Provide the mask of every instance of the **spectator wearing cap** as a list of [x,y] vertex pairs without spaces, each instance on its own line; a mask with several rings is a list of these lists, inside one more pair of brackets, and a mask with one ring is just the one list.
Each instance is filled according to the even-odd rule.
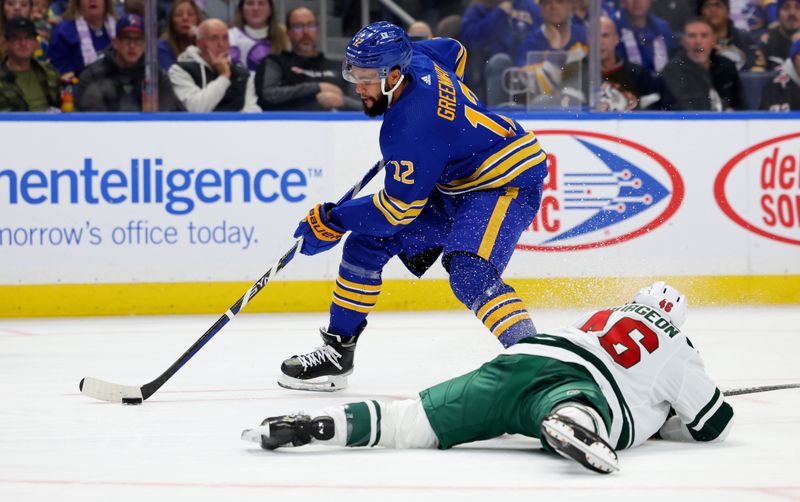
[[[144,55],[145,45],[143,19],[136,14],[126,14],[117,21],[112,46],[104,52],[104,57],[89,65],[80,75],[76,93],[76,110],[83,111],[131,112],[143,110],[143,96],[145,71],[144,64]],[[159,70],[158,85],[159,111],[178,111],[183,110],[173,91],[169,78],[163,70]]]
[[38,46],[36,25],[29,18],[17,17],[7,22],[4,31],[7,47],[7,53],[0,65],[0,111],[42,111],[59,109],[60,104],[60,79],[57,70],[49,64],[35,59],[34,54]]
[[735,27],[730,17],[730,0],[700,0],[698,4],[697,15],[707,18],[714,31],[717,42],[715,49],[721,55],[733,61],[739,71],[748,71],[754,64],[757,45],[748,32]]
[[713,29],[706,18],[698,17],[688,20],[684,27],[682,38],[683,50],[664,67],[662,77],[669,93],[675,99],[671,109],[698,111],[704,110],[713,111],[745,110],[743,87],[735,64],[730,60],[716,53],[714,49],[716,42]]
[[679,46],[667,22],[651,13],[652,0],[620,0],[621,9],[618,24],[618,29],[620,40],[619,50],[624,59],[640,65],[651,71],[658,73],[662,70],[669,60],[670,56]]
[[800,29],[800,0],[778,0],[778,24],[765,32],[762,36],[756,54],[755,69],[774,70],[778,69],[789,56],[789,50],[792,44],[793,37]]
[[776,111],[783,112],[800,110],[800,38],[791,45],[789,56],[780,68],[778,73],[772,81],[767,84],[763,90],[761,102],[759,108],[763,110]]
[[258,68],[255,80],[259,103],[264,110],[291,110],[314,111],[345,110],[362,110],[361,100],[354,97],[352,86],[347,85],[342,76],[341,62],[326,58],[324,54],[318,50],[319,28],[316,15],[307,7],[297,7],[287,12],[287,24],[292,51],[267,57]]
[[34,54],[34,57],[45,62],[46,58],[49,32],[42,30],[33,17],[34,12],[33,8],[34,4],[31,0],[0,0],[0,59],[5,53],[5,38],[3,35],[3,28],[8,20],[18,17],[23,17],[31,19],[37,27],[38,38],[37,36],[38,46]]
[[10,20],[17,17],[24,17],[29,18],[31,11],[31,0],[0,0],[0,59],[5,55],[5,37],[3,32],[5,24]]
[[51,62],[65,78],[71,74],[77,76],[82,72],[85,67],[99,59],[99,54],[110,45],[115,33],[115,12],[113,6],[113,0],[71,0],[63,16],[64,20],[55,27],[52,33],[48,50],[48,55]]
[[198,26],[196,45],[189,46],[178,58],[178,63],[169,68],[169,74],[175,93],[186,109],[191,112],[234,111],[253,112],[262,111],[258,105],[252,76],[247,69],[231,64],[229,36],[227,25],[220,20],[211,18],[204,21]]

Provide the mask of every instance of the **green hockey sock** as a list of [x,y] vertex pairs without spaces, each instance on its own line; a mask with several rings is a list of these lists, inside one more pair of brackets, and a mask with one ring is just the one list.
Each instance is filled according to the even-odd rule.
[[345,405],[345,416],[347,423],[347,438],[346,445],[351,447],[372,446],[377,445],[380,440],[381,434],[381,407],[377,401],[372,400],[362,402],[352,403]]

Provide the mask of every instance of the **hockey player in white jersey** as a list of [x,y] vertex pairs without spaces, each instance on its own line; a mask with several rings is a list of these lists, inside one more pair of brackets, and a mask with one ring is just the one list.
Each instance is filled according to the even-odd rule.
[[259,443],[266,449],[315,443],[344,446],[379,446],[399,448],[448,448],[459,444],[496,437],[509,432],[541,439],[542,445],[599,473],[609,473],[619,469],[616,450],[637,446],[653,436],[669,440],[704,442],[725,440],[733,424],[733,410],[709,376],[697,351],[680,329],[686,317],[687,298],[662,281],[640,290],[631,303],[589,313],[573,325],[526,338],[477,370],[422,391],[416,399],[385,402],[374,400],[331,407],[312,415],[298,414],[266,418],[259,427],[243,431],[241,438]]

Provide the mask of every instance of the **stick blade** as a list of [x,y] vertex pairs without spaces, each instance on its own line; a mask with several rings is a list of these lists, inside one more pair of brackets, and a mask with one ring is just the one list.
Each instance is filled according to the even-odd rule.
[[92,398],[103,401],[123,403],[123,399],[135,399],[144,400],[141,387],[121,385],[90,377],[85,377],[80,381],[79,386],[81,393]]

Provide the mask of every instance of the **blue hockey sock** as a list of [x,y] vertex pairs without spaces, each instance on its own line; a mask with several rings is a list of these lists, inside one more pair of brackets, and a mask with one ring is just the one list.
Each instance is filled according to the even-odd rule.
[[476,316],[498,339],[505,348],[513,345],[523,338],[536,335],[536,330],[523,303],[513,288],[503,282],[493,265],[487,261],[475,255],[464,253],[451,255],[449,262],[450,282],[452,290],[458,299],[474,312]]
[[335,335],[350,336],[357,335],[369,312],[374,308],[381,290],[382,282],[380,272],[368,271],[351,265],[343,261],[339,269],[339,275],[337,279],[330,309],[329,331]]

